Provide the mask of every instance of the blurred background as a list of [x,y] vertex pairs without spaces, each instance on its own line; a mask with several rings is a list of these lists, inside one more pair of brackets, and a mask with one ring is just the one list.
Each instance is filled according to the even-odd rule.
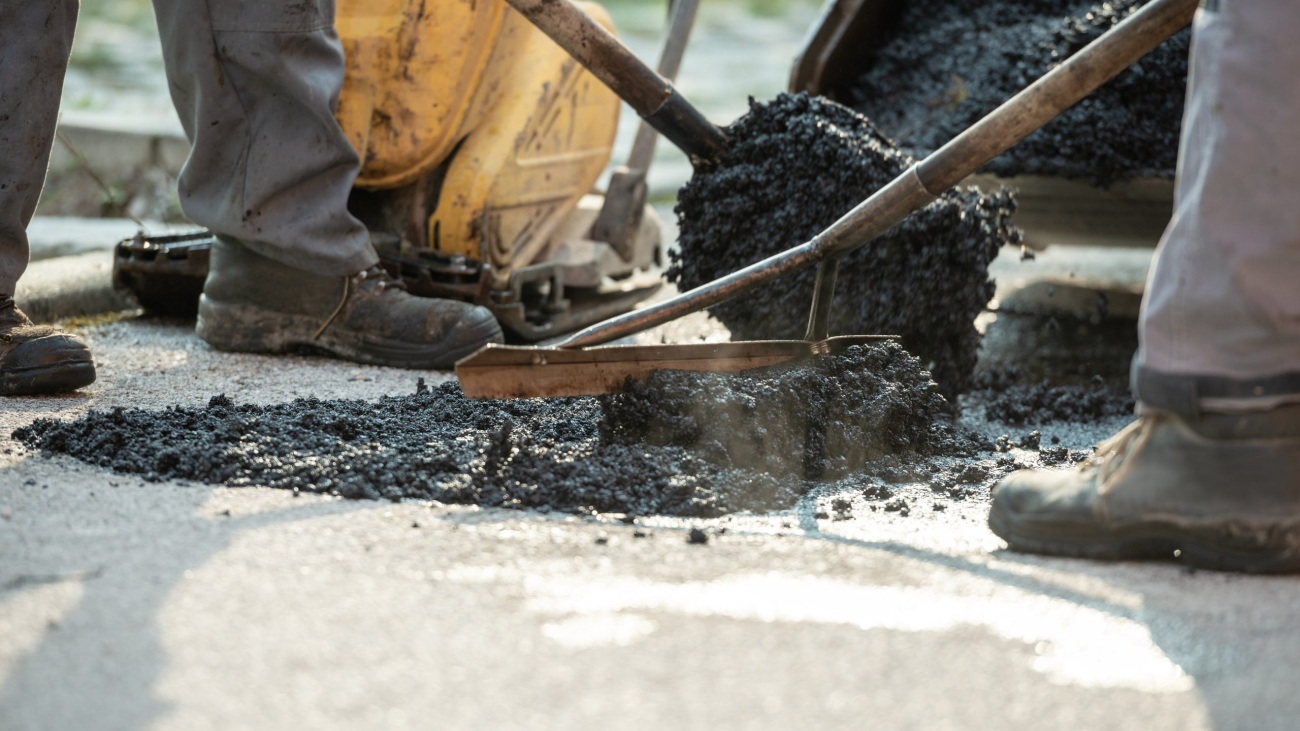
[[[180,135],[180,126],[170,101],[152,7],[149,0],[83,0],[61,107],[63,124],[141,130],[162,136]],[[714,121],[725,124],[746,110],[749,96],[765,100],[785,89],[791,64],[820,6],[816,0],[712,0],[702,3],[677,83],[684,93]],[[162,170],[148,166],[124,174],[111,172],[102,175],[110,191],[106,193],[63,142],[58,142],[50,178],[37,215],[111,217],[129,214],[145,220],[182,221],[171,178]],[[603,3],[613,16],[619,34],[638,55],[652,63],[657,57],[668,10],[667,0],[613,0]],[[659,144],[650,177],[652,203],[670,208],[677,188],[691,175],[685,155],[668,144]],[[612,165],[621,164],[627,156],[639,119],[625,106]]]

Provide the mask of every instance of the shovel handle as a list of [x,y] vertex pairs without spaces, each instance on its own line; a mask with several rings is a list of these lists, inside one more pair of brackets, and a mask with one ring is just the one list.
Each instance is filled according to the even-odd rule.
[[725,134],[676,91],[672,83],[644,63],[610,32],[570,0],[506,0],[509,4],[632,107],[638,115],[691,157],[701,160],[715,160],[725,153],[728,146]]
[[926,205],[954,185],[1105,83],[1192,21],[1199,0],[1153,0],[891,182],[879,190],[811,240],[670,299],[586,328],[557,345],[568,348],[595,345],[624,337],[711,306],[832,257],[843,256],[859,248]]

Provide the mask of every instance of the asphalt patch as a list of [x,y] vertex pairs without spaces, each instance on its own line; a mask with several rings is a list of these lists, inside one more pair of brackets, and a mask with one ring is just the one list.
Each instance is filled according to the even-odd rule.
[[[912,155],[923,156],[939,147],[1145,4],[1145,0],[1113,0],[1099,4],[1076,0],[908,0],[896,26],[876,52],[873,62],[847,95],[847,102],[867,115]],[[1134,176],[1174,177],[1187,79],[1191,30],[1186,28],[1063,114],[985,166],[984,171],[1000,175],[1037,174],[1084,178],[1101,187]]]
[[[699,168],[678,195],[679,243],[667,276],[685,291],[807,241],[908,168],[915,161],[895,147],[865,116],[831,101],[802,94],[783,94],[767,104],[751,101],[750,110],[727,129],[732,148],[717,163]],[[974,188],[948,191],[935,202],[841,261],[831,320],[831,334],[897,334],[908,351],[917,355],[949,399],[967,388],[981,339],[972,322],[993,296],[995,286],[986,269],[1003,245],[1020,243],[1020,233],[1010,221],[1016,205],[1009,190],[987,196]],[[790,339],[804,336],[816,272],[811,269],[785,277],[709,310],[731,330],[734,339]]]
[[[762,511],[789,507],[817,483],[818,474],[804,474],[800,466],[815,454],[813,473],[841,465],[829,450],[847,447],[846,437],[865,439],[872,447],[847,455],[864,474],[917,472],[916,466],[941,447],[971,453],[981,448],[978,438],[961,436],[941,423],[944,406],[916,360],[894,345],[869,345],[804,364],[731,375],[677,374],[666,382],[658,406],[654,389],[641,389],[626,397],[470,401],[454,383],[375,401],[302,399],[275,405],[238,404],[224,396],[213,397],[205,408],[95,410],[72,422],[39,419],[12,436],[29,447],[153,481],[184,480],[232,486],[260,486],[357,498],[400,500],[406,498],[569,513],[657,514],[708,517],[741,510]],[[786,458],[754,465],[735,443],[704,438],[737,426],[752,435],[769,419],[772,447]],[[653,413],[662,425],[693,420],[702,438],[691,442],[680,429],[658,433],[627,422]],[[725,402],[701,411],[681,398],[693,378],[708,383],[709,393]],[[862,403],[846,410],[830,402]]]
[[849,347],[842,356],[818,358],[797,365],[754,369],[738,374],[656,371],[643,381],[630,381],[624,393],[604,399],[604,417],[601,421],[602,441],[608,444],[675,446],[688,448],[716,464],[785,477],[836,478],[859,471],[893,454],[915,457],[974,453],[982,444],[956,432],[944,417],[951,410],[927,371],[895,342]]

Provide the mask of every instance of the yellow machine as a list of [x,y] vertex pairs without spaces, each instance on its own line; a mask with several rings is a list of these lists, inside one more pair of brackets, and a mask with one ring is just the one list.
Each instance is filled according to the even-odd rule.
[[[647,211],[632,254],[625,260],[606,243],[588,238],[603,199],[593,188],[611,156],[620,110],[619,98],[502,0],[339,0],[335,24],[345,49],[348,70],[336,115],[363,161],[350,207],[370,227],[385,265],[408,281],[416,294],[461,298],[490,306],[507,330],[524,339],[536,339],[578,327],[628,309],[657,288],[662,254],[658,220]],[[600,5],[584,4],[584,9],[609,28],[613,25]]]

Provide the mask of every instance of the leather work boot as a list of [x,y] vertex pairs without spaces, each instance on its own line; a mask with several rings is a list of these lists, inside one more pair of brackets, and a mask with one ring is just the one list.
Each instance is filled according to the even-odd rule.
[[1015,550],[1030,552],[1103,559],[1177,558],[1197,567],[1252,572],[1291,572],[1300,570],[1300,403],[1248,414],[1203,414],[1189,421],[1167,412],[1150,411],[1097,448],[1096,455],[1070,471],[1020,471],[1006,477],[994,490],[988,525]]
[[79,338],[51,325],[35,325],[15,304],[12,297],[4,296],[0,299],[0,396],[22,396],[61,393],[90,385],[96,378],[95,366],[87,345]]
[[502,330],[489,309],[457,301],[416,297],[404,291],[404,285],[377,266],[348,277],[320,276],[285,265],[253,252],[238,242],[220,237],[214,244],[198,313],[197,334],[218,350],[265,353],[283,353],[298,350],[319,350],[347,360],[368,364],[423,369],[446,369],[484,345],[503,342]]

